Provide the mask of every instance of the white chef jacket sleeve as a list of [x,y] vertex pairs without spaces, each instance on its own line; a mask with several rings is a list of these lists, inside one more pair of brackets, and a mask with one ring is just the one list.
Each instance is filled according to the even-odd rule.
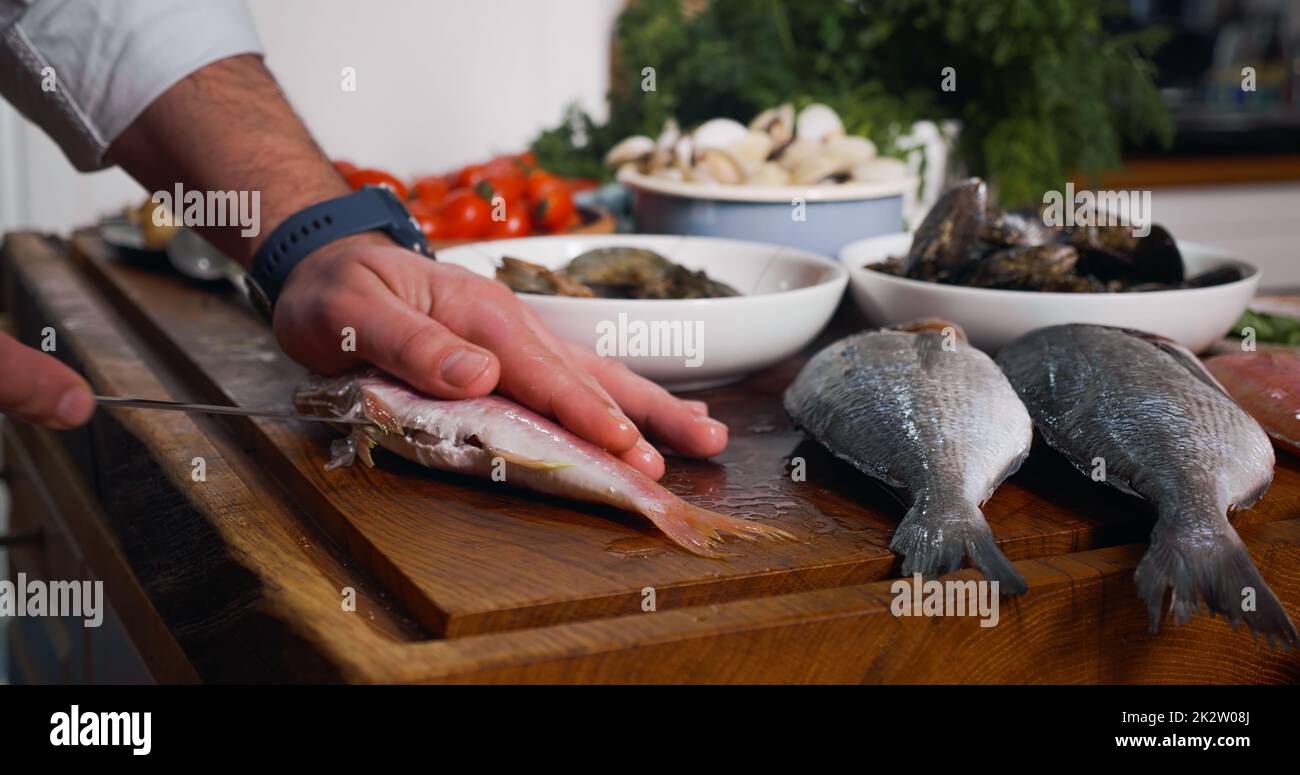
[[243,0],[0,0],[0,94],[53,138],[78,170],[89,171],[104,167],[107,148],[155,99],[176,83],[209,63],[240,54],[262,54],[260,41]]

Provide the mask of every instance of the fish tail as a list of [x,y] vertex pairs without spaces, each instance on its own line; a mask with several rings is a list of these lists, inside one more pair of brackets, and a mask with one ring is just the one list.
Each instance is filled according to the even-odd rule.
[[1297,632],[1285,609],[1266,583],[1253,563],[1244,545],[1230,527],[1207,540],[1204,533],[1198,534],[1194,541],[1182,540],[1178,532],[1167,527],[1162,519],[1152,531],[1150,547],[1136,569],[1136,583],[1139,594],[1147,603],[1151,633],[1158,632],[1166,590],[1173,589],[1170,609],[1176,624],[1184,624],[1196,613],[1203,611],[1202,601],[1212,614],[1222,614],[1233,627],[1243,620],[1253,632],[1265,636],[1272,646],[1276,637],[1282,650],[1297,644]]
[[991,581],[998,581],[1000,594],[1020,595],[1028,591],[1024,579],[997,546],[991,531],[978,507],[966,502],[936,504],[932,501],[918,500],[900,523],[889,547],[904,557],[902,569],[906,577],[918,572],[925,576],[936,576],[959,569],[965,556]]
[[758,538],[795,540],[795,536],[785,530],[738,518],[726,516],[691,504],[683,500],[675,498],[666,508],[656,509],[647,515],[669,538],[682,547],[696,554],[708,557],[725,557],[730,555],[722,551],[725,534],[752,542]]

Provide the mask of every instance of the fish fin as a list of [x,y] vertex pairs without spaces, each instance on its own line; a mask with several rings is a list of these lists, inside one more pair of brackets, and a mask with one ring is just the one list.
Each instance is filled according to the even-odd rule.
[[402,423],[395,411],[376,396],[371,391],[362,391],[362,408],[364,416],[385,432],[399,435],[403,430]]
[[[1233,627],[1243,620],[1253,632],[1265,636],[1271,645],[1276,637],[1284,650],[1297,644],[1297,632],[1284,608],[1263,579],[1244,546],[1234,532],[1220,533],[1209,540],[1201,533],[1194,542],[1179,541],[1177,533],[1158,522],[1152,533],[1150,547],[1139,564],[1135,576],[1138,593],[1147,603],[1151,633],[1158,632],[1166,590],[1172,588],[1173,592],[1170,608],[1176,624],[1186,623],[1194,613],[1203,612],[1202,599],[1211,614],[1222,614]],[[1243,611],[1243,597],[1248,589],[1254,591],[1254,610]]]
[[1249,509],[1257,504],[1269,490],[1272,483],[1273,477],[1270,475],[1251,493],[1229,507],[1230,512]]
[[494,447],[488,447],[487,451],[494,456],[499,457],[510,464],[533,470],[549,471],[573,467],[576,464],[564,462],[552,462],[524,456]]
[[945,336],[937,332],[928,330],[917,333],[915,341],[915,348],[920,368],[927,372],[935,368],[944,361],[946,340]]
[[377,445],[377,441],[365,429],[361,429],[352,435],[356,440],[356,446],[357,454],[368,468],[373,468],[375,465],[372,454],[373,448]]
[[935,503],[931,501],[917,501],[901,522],[890,544],[890,549],[904,556],[902,569],[904,576],[920,573],[928,578],[959,570],[965,557],[991,581],[998,581],[1000,594],[1020,595],[1028,591],[1024,579],[997,546],[991,531],[979,509],[972,504],[961,502],[955,505]]
[[722,551],[723,535],[730,535],[751,542],[759,538],[797,540],[794,535],[784,530],[750,521],[717,513],[691,504],[681,499],[674,499],[674,503],[661,510],[646,515],[666,535],[677,544],[698,555],[717,558],[733,556]]

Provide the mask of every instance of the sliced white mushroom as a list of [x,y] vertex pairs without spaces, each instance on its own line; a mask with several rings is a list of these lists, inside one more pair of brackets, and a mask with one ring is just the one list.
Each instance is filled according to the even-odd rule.
[[686,176],[682,169],[675,167],[663,167],[655,170],[650,174],[654,177],[675,181],[682,181],[686,179]]
[[784,148],[776,158],[776,161],[790,171],[806,160],[821,155],[821,145],[814,141],[803,139],[795,139]]
[[856,165],[851,172],[851,178],[856,181],[869,182],[887,181],[900,179],[906,176],[908,172],[907,164],[900,160],[887,157],[879,157]]
[[725,149],[740,141],[748,135],[749,131],[745,126],[731,119],[720,118],[710,120],[698,126],[692,134],[694,146],[698,153],[708,149]]
[[819,183],[835,176],[848,174],[853,166],[840,159],[823,154],[816,154],[802,161],[791,170],[791,182],[797,185],[810,185]]
[[683,180],[687,182],[700,183],[714,183],[718,182],[712,177],[710,170],[703,165],[697,165],[683,170]]
[[745,182],[754,185],[782,186],[790,184],[790,173],[786,168],[775,162],[766,162],[747,177]]
[[749,126],[751,130],[764,132],[770,137],[774,148],[778,148],[788,143],[794,137],[795,115],[793,104],[786,103],[777,107],[763,111],[750,122]]
[[618,166],[630,162],[641,162],[650,156],[655,150],[655,141],[647,136],[641,135],[634,135],[621,141],[608,151],[604,158],[604,164],[608,166]]
[[796,122],[796,138],[819,142],[831,136],[843,136],[845,132],[842,121],[837,112],[825,104],[819,103],[812,103],[799,112]]
[[689,173],[694,164],[694,143],[691,135],[682,135],[674,147],[673,154],[673,165],[685,173]]
[[729,146],[726,150],[740,165],[747,175],[753,172],[767,160],[772,147],[772,139],[764,132],[750,130],[745,137]]
[[852,166],[866,162],[876,157],[877,151],[875,144],[867,138],[859,136],[839,136],[826,138],[823,143],[825,153],[833,157],[841,160]]
[[649,167],[652,172],[662,168],[669,167],[672,163],[676,146],[682,137],[679,125],[674,118],[668,118],[656,142],[650,161]]
[[744,181],[745,175],[741,164],[727,151],[715,148],[709,148],[700,152],[698,161],[694,168],[700,175],[706,179],[726,184],[737,184]]

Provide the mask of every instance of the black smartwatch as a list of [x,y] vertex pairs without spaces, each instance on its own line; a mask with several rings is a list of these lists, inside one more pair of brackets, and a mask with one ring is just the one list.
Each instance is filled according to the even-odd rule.
[[431,256],[427,241],[417,223],[399,199],[388,188],[367,186],[350,194],[310,206],[283,221],[260,246],[245,280],[253,304],[269,322],[276,302],[287,278],[296,265],[312,252],[336,240],[359,233],[376,230],[384,232],[397,244],[427,256]]

